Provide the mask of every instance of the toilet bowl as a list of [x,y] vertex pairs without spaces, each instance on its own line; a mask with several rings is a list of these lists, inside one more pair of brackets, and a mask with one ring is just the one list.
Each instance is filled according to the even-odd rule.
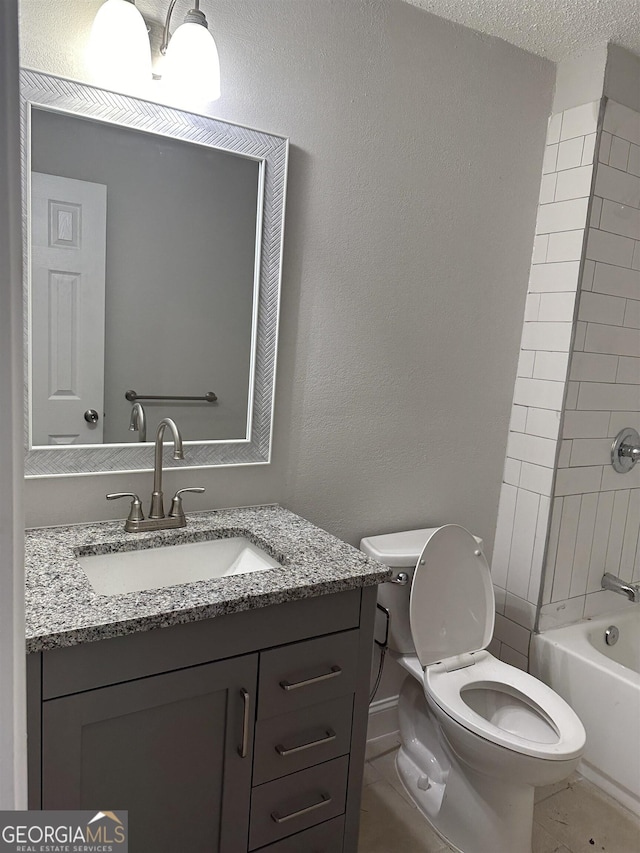
[[412,677],[405,679],[399,698],[400,747],[396,762],[398,773],[411,798],[438,834],[461,853],[531,853],[534,789],[563,779],[575,769],[585,745],[585,731],[578,717],[562,698],[533,676],[496,659],[486,649],[493,635],[495,607],[489,568],[482,552],[482,543],[458,524],[366,538],[361,541],[361,550],[402,573],[380,587],[379,602],[390,611],[389,651]]

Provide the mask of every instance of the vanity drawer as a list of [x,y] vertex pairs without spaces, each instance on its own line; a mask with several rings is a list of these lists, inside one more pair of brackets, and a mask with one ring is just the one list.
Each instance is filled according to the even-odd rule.
[[249,840],[249,850],[253,850],[343,814],[345,807],[349,757],[345,756],[253,788],[252,792]]
[[257,853],[342,853],[344,836],[344,817],[338,817],[279,841],[266,847],[261,848]]
[[261,653],[258,710],[258,719],[263,719],[313,705],[354,692],[356,684],[356,672],[358,657],[358,630],[352,630],[282,647]]
[[253,786],[258,785],[321,763],[348,753],[350,749],[353,703],[353,694],[305,709],[302,714],[298,711],[258,721],[256,725],[254,747]]

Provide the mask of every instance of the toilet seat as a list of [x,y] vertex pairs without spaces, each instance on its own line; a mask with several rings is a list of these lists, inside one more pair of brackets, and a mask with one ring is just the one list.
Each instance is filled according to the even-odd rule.
[[[471,655],[474,661],[471,665],[448,671],[446,663],[438,663],[427,667],[424,673],[424,693],[449,717],[465,728],[484,739],[521,754],[553,760],[569,760],[580,755],[584,747],[584,730],[575,713],[563,699],[546,685],[527,673],[495,659],[485,650]],[[509,731],[509,721],[515,718],[518,731],[527,730],[529,737]],[[479,713],[483,706],[488,718]]]

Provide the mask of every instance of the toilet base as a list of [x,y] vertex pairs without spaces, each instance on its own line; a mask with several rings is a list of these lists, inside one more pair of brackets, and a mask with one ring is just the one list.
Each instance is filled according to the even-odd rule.
[[397,772],[410,797],[438,835],[461,853],[531,853],[534,797],[534,787],[484,775],[467,766],[463,767],[445,739],[439,726],[433,717],[418,683],[410,677],[406,680],[401,692],[399,707],[401,745],[396,758]]

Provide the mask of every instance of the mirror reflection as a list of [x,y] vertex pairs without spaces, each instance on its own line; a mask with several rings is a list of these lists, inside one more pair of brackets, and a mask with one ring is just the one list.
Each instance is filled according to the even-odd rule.
[[153,440],[159,419],[169,416],[178,421],[185,441],[242,440],[249,437],[256,324],[262,169],[260,161],[219,149],[35,106],[31,111],[31,160],[30,425],[32,446],[114,444]]

